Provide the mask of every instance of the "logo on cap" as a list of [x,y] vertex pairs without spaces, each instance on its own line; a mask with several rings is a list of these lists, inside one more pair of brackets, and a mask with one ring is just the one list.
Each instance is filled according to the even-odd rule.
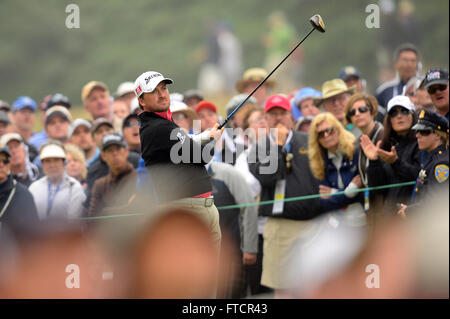
[[434,71],[436,72],[429,73],[427,76],[427,81],[435,80],[436,79],[440,79],[440,72],[438,71]]
[[159,73],[157,73],[155,74],[149,75],[149,76],[145,78],[146,84],[147,85],[152,78],[161,77],[163,76]]
[[351,67],[346,67],[345,72],[347,74],[352,74],[356,73],[356,72],[355,68],[350,66]]
[[137,90],[135,90],[137,95],[139,95],[142,91],[140,84],[136,89]]
[[425,118],[424,117],[425,115],[425,111],[423,110],[422,109],[419,115],[419,119]]

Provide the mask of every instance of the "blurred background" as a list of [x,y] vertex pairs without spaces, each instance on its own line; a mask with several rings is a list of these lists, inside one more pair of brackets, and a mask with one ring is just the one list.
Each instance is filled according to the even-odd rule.
[[[194,0],[97,1],[79,0],[75,1],[47,0],[43,1],[1,0],[0,5],[0,31],[2,42],[0,53],[0,98],[11,103],[20,95],[29,95],[39,103],[44,96],[57,92],[67,95],[74,106],[74,113],[81,104],[80,94],[82,86],[91,80],[104,81],[113,93],[121,82],[135,80],[138,75],[147,70],[157,70],[176,80],[170,92],[181,92],[193,88],[202,88],[207,98],[220,104],[219,111],[224,115],[224,103],[233,93],[234,84],[229,83],[247,68],[268,65],[268,56],[277,51],[285,55],[311,28],[307,19],[318,12],[323,18],[327,29],[326,34],[313,33],[291,57],[293,88],[298,89],[306,85],[319,89],[324,81],[337,77],[340,68],[346,65],[355,65],[367,81],[368,92],[373,92],[380,83],[395,76],[392,70],[392,55],[395,47],[404,42],[412,42],[418,46],[422,56],[422,74],[430,67],[439,65],[448,69],[449,45],[449,2],[445,0],[422,1],[406,0],[373,0],[369,1],[351,0],[340,1],[334,0],[283,0],[273,1],[251,0],[242,1]],[[78,5],[80,12],[80,28],[66,28],[66,6],[71,3]],[[373,11],[365,12],[369,4],[377,4],[380,15],[380,28],[366,28],[366,19]],[[277,36],[286,42],[275,44],[270,39],[277,32],[272,30],[277,20],[286,23],[285,33]],[[221,78],[216,75],[219,68],[230,71]],[[276,91],[286,93],[287,88],[279,87]]]

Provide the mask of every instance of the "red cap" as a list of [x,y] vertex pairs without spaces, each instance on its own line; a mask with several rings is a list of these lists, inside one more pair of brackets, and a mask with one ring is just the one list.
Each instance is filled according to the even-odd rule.
[[215,105],[211,102],[207,101],[201,101],[197,106],[195,112],[196,110],[196,114],[197,113],[202,109],[206,108],[211,110],[215,113],[217,113],[217,109]]
[[265,105],[265,112],[267,112],[271,109],[275,107],[279,107],[284,109],[288,111],[291,111],[291,106],[289,100],[289,99],[282,95],[272,95],[266,100]]

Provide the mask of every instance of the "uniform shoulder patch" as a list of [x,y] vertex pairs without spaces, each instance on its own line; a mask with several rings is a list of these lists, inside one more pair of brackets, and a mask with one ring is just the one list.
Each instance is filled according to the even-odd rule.
[[449,169],[448,165],[442,164],[440,164],[435,167],[435,169],[434,173],[436,180],[440,183],[444,182],[448,179],[449,175]]

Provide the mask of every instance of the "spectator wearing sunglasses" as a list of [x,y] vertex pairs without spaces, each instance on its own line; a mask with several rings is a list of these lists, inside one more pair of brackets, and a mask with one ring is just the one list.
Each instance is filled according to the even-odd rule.
[[446,117],[447,120],[449,120],[449,86],[448,88],[449,80],[449,75],[447,70],[440,68],[433,68],[428,70],[422,83],[425,90],[427,90],[436,109],[438,113]]
[[[330,219],[331,223],[342,220],[351,225],[358,226],[365,224],[365,216],[363,208],[363,193],[350,192],[353,189],[357,189],[362,186],[357,167],[358,159],[358,151],[355,145],[355,138],[353,134],[345,129],[341,122],[332,114],[327,112],[317,115],[311,123],[309,138],[309,147],[308,154],[312,173],[320,182],[319,189],[319,193],[324,195],[320,198],[320,202],[325,211],[332,212]],[[334,192],[346,191],[346,194],[335,195],[331,196],[326,194],[336,193]]]
[[[378,112],[378,103],[375,97],[371,95],[363,93],[355,93],[350,99],[347,104],[345,109],[346,117],[346,124],[352,124],[361,130],[362,136],[357,141],[358,148],[360,148],[361,139],[369,139],[375,146],[382,138],[384,129],[382,124],[375,120]],[[381,199],[373,193],[365,192],[365,210],[367,211],[368,223],[370,227],[375,227],[375,212],[378,212]],[[363,187],[370,187],[367,173],[369,164],[369,160],[362,149],[358,154],[358,169],[362,184]]]
[[[420,170],[420,153],[414,131],[410,128],[417,122],[414,105],[407,96],[396,96],[388,102],[387,115],[384,121],[384,132],[382,140],[375,144],[367,137],[361,137],[361,146],[367,158],[369,158],[368,175],[369,186],[377,186],[408,182],[414,181]],[[384,189],[375,192],[384,198],[383,206],[384,208],[381,213],[385,212],[393,214],[397,211],[397,203],[409,203],[414,186],[409,186],[395,187]]]
[[140,122],[137,114],[131,113],[124,119],[122,127],[123,138],[128,146],[128,151],[137,153],[140,157],[140,152],[141,148],[139,132]]

